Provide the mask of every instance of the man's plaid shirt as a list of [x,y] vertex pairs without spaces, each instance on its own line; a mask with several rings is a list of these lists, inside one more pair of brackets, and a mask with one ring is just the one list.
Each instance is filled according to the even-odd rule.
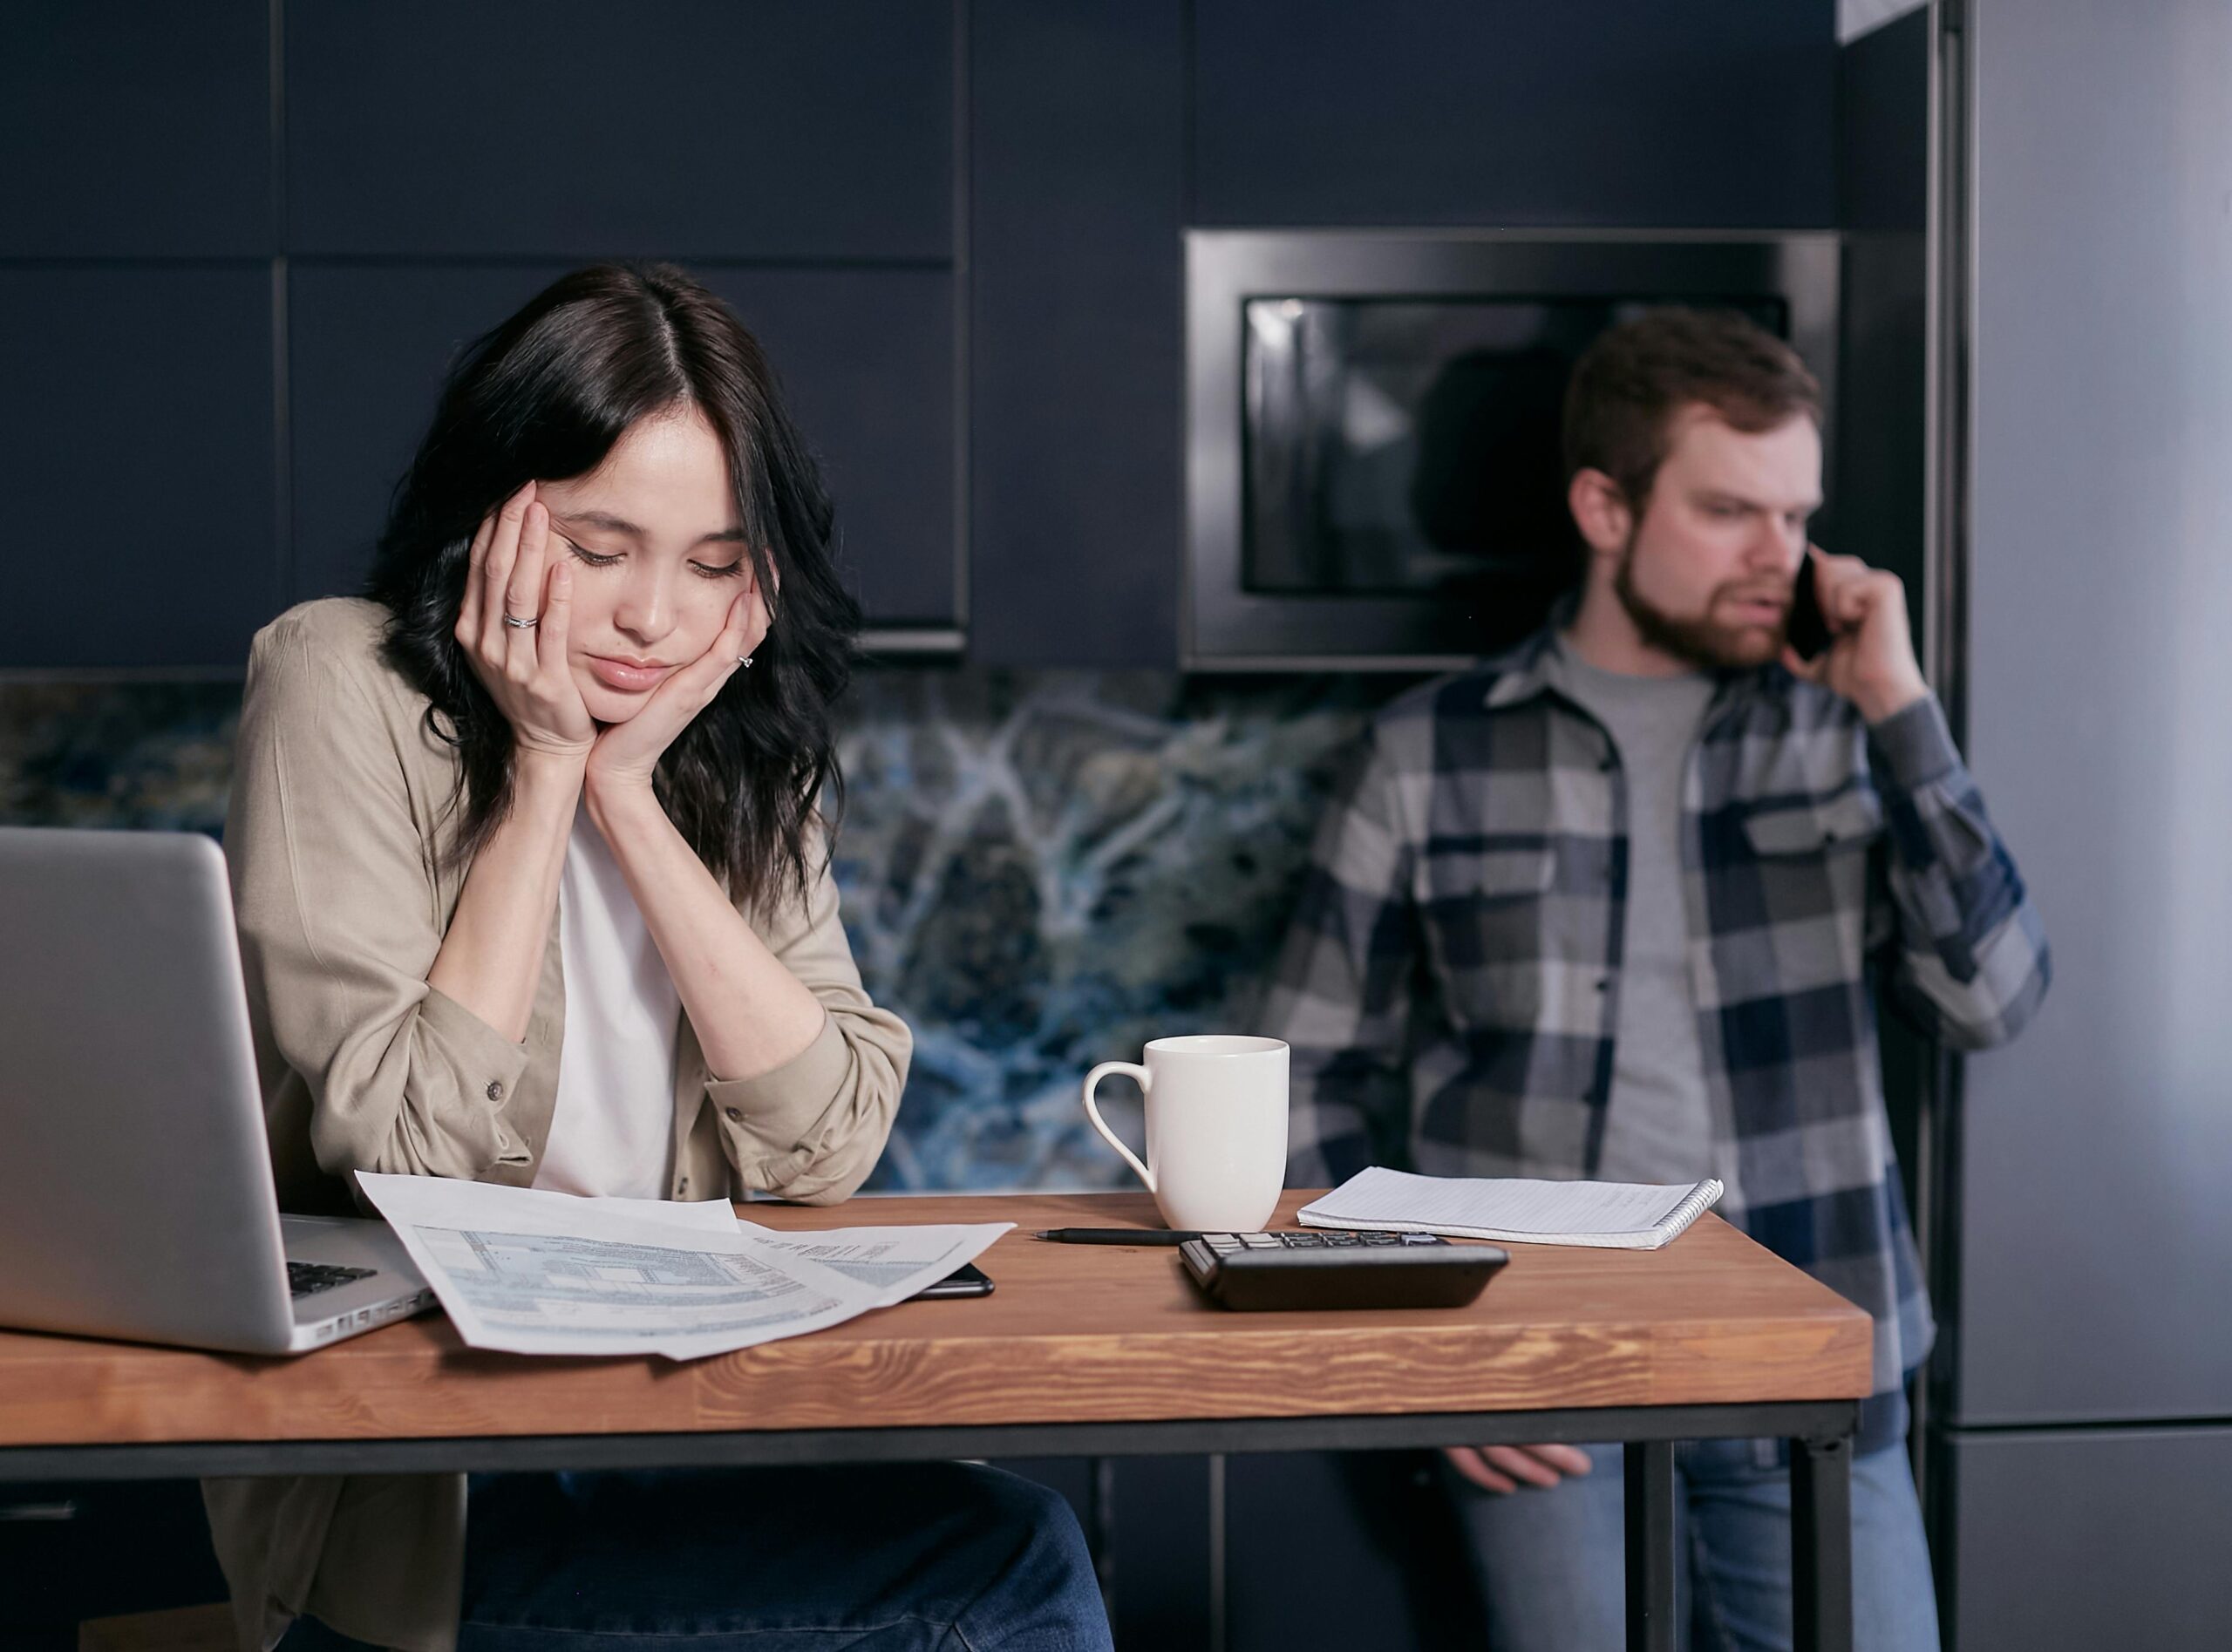
[[[1682,843],[1690,966],[1725,1217],[1874,1315],[1876,1401],[1866,1409],[1863,1445],[1884,1445],[1904,1429],[1902,1377],[1927,1355],[1933,1330],[1882,1105],[1875,987],[1929,1035],[1965,1050],[2010,1038],[2038,1007],[2051,975],[2044,928],[1932,698],[1868,728],[1849,702],[1772,666],[1725,676],[1708,710],[1684,776]],[[1627,874],[1626,800],[1616,750],[1602,726],[1545,679],[1548,629],[1480,670],[1430,683],[1393,702],[1375,721],[1322,828],[1266,1013],[1266,1030],[1292,1046],[1291,1186],[1327,1186],[1373,1162],[1445,1175],[1582,1178],[1598,1166],[1612,1084]]]

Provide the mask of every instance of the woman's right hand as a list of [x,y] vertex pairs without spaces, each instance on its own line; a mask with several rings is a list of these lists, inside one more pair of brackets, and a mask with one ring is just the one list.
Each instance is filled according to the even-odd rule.
[[[568,659],[571,569],[561,561],[545,574],[549,519],[531,480],[483,520],[472,543],[468,572],[454,635],[478,676],[513,728],[518,753],[585,761],[598,733],[575,683]],[[507,615],[533,625],[506,624]]]

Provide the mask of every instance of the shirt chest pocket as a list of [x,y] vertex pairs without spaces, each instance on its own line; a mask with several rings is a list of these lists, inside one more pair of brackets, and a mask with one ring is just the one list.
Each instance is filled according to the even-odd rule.
[[1804,976],[1845,978],[1859,967],[1861,926],[1859,922],[1823,924],[1817,921],[1865,913],[1868,893],[1869,851],[1884,830],[1881,800],[1872,791],[1853,790],[1825,801],[1759,809],[1744,819],[1744,833],[1752,854],[1752,875],[1715,892],[1724,900],[1742,891],[1743,921],[1716,924],[1717,928],[1779,936],[1773,943],[1785,974],[1797,967],[1787,950],[1801,945],[1820,945],[1830,952],[1797,972]]
[[1743,819],[1745,833],[1755,855],[1774,858],[1820,855],[1843,850],[1867,849],[1882,830],[1883,818],[1880,799],[1871,791],[1854,789],[1828,800],[1756,809]]
[[1458,1029],[1531,1025],[1541,997],[1540,967],[1547,946],[1546,925],[1557,867],[1556,852],[1546,844],[1538,847],[1492,849],[1439,859],[1431,872],[1433,888],[1426,904],[1429,947],[1439,979],[1444,1009]]

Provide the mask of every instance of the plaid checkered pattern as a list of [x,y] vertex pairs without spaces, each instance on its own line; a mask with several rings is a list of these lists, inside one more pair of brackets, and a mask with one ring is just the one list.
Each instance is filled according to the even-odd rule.
[[[1691,976],[1725,1217],[1874,1315],[1876,1390],[1862,1432],[1876,1445],[1904,1431],[1902,1377],[1926,1356],[1934,1330],[1888,1137],[1878,1058],[1875,986],[1929,1035],[1964,1050],[2011,1038],[2039,1005],[2051,975],[2045,931],[1932,698],[1868,729],[1850,703],[1773,667],[1723,676],[1684,778],[1682,852]],[[1292,1046],[1291,1186],[1330,1186],[1373,1162],[1445,1175],[1582,1177],[1597,1167],[1612,1085],[1628,857],[1625,791],[1613,741],[1544,676],[1548,629],[1498,661],[1398,698],[1375,721],[1322,828],[1265,1014],[1265,1030]]]

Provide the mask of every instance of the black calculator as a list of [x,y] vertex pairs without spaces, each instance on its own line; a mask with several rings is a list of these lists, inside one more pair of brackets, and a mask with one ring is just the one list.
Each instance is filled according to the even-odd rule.
[[1304,1309],[1460,1307],[1473,1302],[1508,1258],[1505,1250],[1492,1246],[1453,1244],[1437,1235],[1381,1231],[1309,1230],[1234,1234],[1206,1233],[1179,1246],[1181,1260],[1194,1281],[1212,1301],[1233,1309]]

